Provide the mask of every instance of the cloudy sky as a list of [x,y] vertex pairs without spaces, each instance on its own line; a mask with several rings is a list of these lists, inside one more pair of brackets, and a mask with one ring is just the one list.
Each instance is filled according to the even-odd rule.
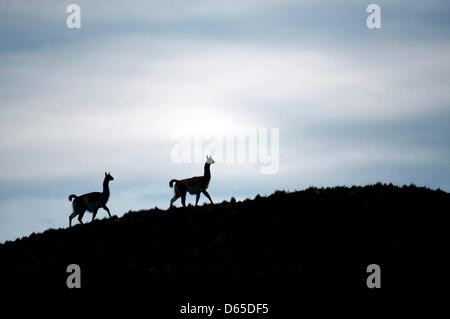
[[[450,6],[449,0],[407,1],[341,1],[293,0],[111,1],[3,0],[0,6],[0,242],[52,228],[67,227],[71,207],[67,195],[100,191],[104,172],[109,170],[113,176],[109,206],[112,213],[120,216],[127,211],[154,207],[167,208],[173,191],[167,186],[170,179],[202,175],[202,163],[177,163],[172,156],[177,131],[196,132],[204,137],[242,129],[279,128],[279,169],[273,174],[261,174],[260,163],[217,162],[213,167],[209,192],[215,201],[269,194],[277,189],[294,190],[314,186],[359,185],[380,182],[426,186],[450,191]],[[81,29],[68,29],[66,8],[72,2],[81,7]],[[368,29],[366,8],[372,2],[381,7],[381,29]],[[98,217],[103,218],[107,214],[100,210]]]

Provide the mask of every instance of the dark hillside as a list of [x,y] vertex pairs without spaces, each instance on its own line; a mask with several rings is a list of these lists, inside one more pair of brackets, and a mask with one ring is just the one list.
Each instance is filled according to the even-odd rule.
[[433,279],[446,273],[441,260],[445,225],[443,221],[449,206],[449,195],[445,192],[412,186],[404,187],[378,184],[364,187],[309,188],[303,191],[288,193],[278,191],[267,197],[257,197],[252,200],[224,202],[219,204],[165,210],[153,209],[146,211],[130,212],[119,218],[105,219],[66,229],[52,230],[0,245],[0,272],[6,275],[2,282],[3,289],[66,291],[67,265],[75,263],[81,266],[82,290],[137,291],[168,293],[175,297],[224,295],[235,296],[275,296],[341,292],[366,297],[377,292],[366,287],[367,266],[374,263],[380,265],[382,274],[382,292],[393,295],[436,283]]

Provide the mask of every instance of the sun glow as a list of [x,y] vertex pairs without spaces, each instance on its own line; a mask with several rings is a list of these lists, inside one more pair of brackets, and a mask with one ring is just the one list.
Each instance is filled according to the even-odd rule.
[[242,121],[231,114],[223,112],[214,108],[209,108],[199,107],[194,109],[190,108],[178,109],[175,114],[170,116],[173,126],[172,126],[176,131],[187,132],[195,132],[196,134],[213,135],[242,128]]

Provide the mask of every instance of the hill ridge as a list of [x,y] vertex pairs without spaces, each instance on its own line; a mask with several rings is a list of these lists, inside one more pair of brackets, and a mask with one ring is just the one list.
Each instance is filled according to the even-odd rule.
[[[353,186],[337,186],[317,187],[311,186],[303,190],[288,191],[282,190],[275,190],[271,195],[255,195],[254,199],[247,198],[243,200],[237,200],[233,197],[231,197],[230,201],[225,200],[219,203],[210,204],[206,203],[198,206],[199,210],[203,207],[208,206],[212,209],[217,205],[241,203],[243,202],[260,199],[269,198],[278,194],[294,194],[304,192],[309,192],[313,191],[317,192],[321,192],[333,190],[345,190],[354,191],[372,188],[387,187],[395,189],[411,189],[449,194],[439,188],[437,189],[433,189],[423,186],[417,186],[414,184],[398,186],[391,184],[379,182],[375,184],[370,184],[363,186],[351,185]],[[172,212],[178,209],[195,209],[195,206],[189,203],[186,208],[180,207],[175,207],[164,209],[158,208],[157,206],[147,209],[142,209],[135,211],[130,210],[121,216],[113,215],[111,219],[106,217],[94,220],[94,226],[102,223],[119,222],[126,218],[137,214],[150,213],[163,213]],[[69,227],[61,227],[59,228],[50,228],[41,232],[36,233],[34,232],[28,235],[17,238],[13,240],[8,240],[3,243],[0,243],[0,246],[37,237],[48,232],[63,231],[69,229]],[[90,221],[83,224],[76,223],[71,227],[82,227],[87,226],[92,222]]]
[[[8,275],[2,285],[8,287],[44,287],[55,290],[66,290],[67,264],[79,264],[83,272],[83,287],[96,289],[141,288],[150,286],[159,291],[175,291],[180,295],[202,292],[227,291],[280,292],[301,287],[300,291],[341,287],[351,291],[366,292],[365,278],[367,265],[377,263],[383,270],[383,291],[397,291],[427,283],[426,279],[412,274],[411,265],[418,265],[421,272],[440,262],[439,251],[443,242],[444,215],[442,208],[449,205],[449,194],[443,191],[410,185],[401,187],[380,183],[366,186],[311,188],[295,192],[275,191],[272,195],[237,201],[233,198],[229,201],[195,207],[130,211],[119,218],[104,219],[63,229],[53,229],[0,245],[0,272]],[[417,280],[411,283],[411,275]]]

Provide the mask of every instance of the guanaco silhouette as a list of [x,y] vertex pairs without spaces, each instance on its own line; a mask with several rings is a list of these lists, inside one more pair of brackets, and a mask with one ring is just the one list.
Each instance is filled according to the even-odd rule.
[[210,196],[206,190],[208,187],[210,180],[211,180],[210,165],[214,163],[214,161],[211,156],[206,156],[206,161],[204,167],[204,175],[202,176],[194,177],[186,179],[179,180],[173,179],[169,182],[169,186],[173,188],[173,183],[175,183],[174,188],[174,195],[170,202],[170,207],[172,207],[174,203],[180,196],[183,207],[185,207],[186,192],[188,192],[192,195],[196,194],[196,201],[195,206],[197,206],[201,193],[203,193],[209,200],[213,205],[213,202]]
[[88,211],[93,214],[92,221],[95,219],[97,212],[99,208],[103,208],[108,214],[111,219],[110,211],[106,205],[108,201],[110,195],[109,184],[110,181],[115,180],[110,174],[105,172],[105,175],[103,183],[103,192],[93,192],[89,193],[79,196],[72,194],[68,197],[70,202],[73,198],[72,204],[73,210],[72,214],[69,217],[69,227],[71,227],[71,222],[74,217],[78,215],[78,219],[81,224],[83,224],[82,219],[85,212]]

